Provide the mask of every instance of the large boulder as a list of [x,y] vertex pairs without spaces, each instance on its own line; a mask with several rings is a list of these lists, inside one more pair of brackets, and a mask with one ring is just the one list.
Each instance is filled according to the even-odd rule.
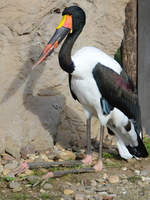
[[[25,0],[20,1],[16,0],[1,0],[0,11],[0,83],[1,87],[0,98],[0,153],[7,152],[18,158],[20,157],[20,149],[29,144],[33,145],[37,151],[45,150],[53,147],[53,142],[58,142],[65,146],[76,145],[80,146],[85,144],[85,128],[84,117],[81,106],[72,99],[68,87],[68,79],[67,74],[62,71],[59,66],[57,57],[59,49],[42,65],[32,71],[32,66],[37,60],[43,48],[53,33],[61,18],[61,13],[66,6],[75,5],[79,5],[85,10],[87,17],[87,22],[83,32],[74,46],[73,52],[83,46],[95,46],[103,50],[110,55],[113,55],[120,44],[123,37],[124,12],[127,0],[113,0],[109,1],[97,0],[89,0],[77,1],[69,0],[41,0],[37,1]],[[97,121],[93,121],[93,132],[98,132],[98,125]]]

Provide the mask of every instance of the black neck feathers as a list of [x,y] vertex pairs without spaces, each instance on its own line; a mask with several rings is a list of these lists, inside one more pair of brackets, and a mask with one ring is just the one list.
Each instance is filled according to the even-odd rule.
[[62,69],[68,73],[72,73],[73,72],[75,67],[71,58],[71,54],[72,48],[75,42],[82,30],[80,30],[73,32],[74,33],[68,35],[63,44],[60,50],[59,55],[59,63]]

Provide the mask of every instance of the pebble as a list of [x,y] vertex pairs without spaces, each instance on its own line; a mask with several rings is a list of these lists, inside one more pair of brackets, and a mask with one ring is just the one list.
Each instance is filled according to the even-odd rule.
[[93,187],[95,187],[97,184],[95,180],[91,180],[90,186],[91,185]]
[[76,157],[74,153],[70,151],[63,151],[59,152],[59,158],[63,160],[75,160]]
[[97,186],[95,191],[98,192],[107,192],[108,190],[108,188],[104,186]]
[[53,187],[53,185],[49,183],[45,183],[47,184],[44,184],[43,189],[46,190],[51,190]]
[[119,176],[113,175],[114,176],[110,176],[108,180],[109,180],[109,182],[113,184],[121,182],[120,181]]
[[104,179],[103,178],[100,178],[96,179],[97,184],[98,183],[100,183],[104,182]]
[[42,154],[40,154],[40,158],[44,161],[49,162],[49,160],[47,156],[48,155]]
[[28,169],[24,172],[26,173],[22,173],[21,176],[23,177],[28,176],[33,174],[33,171]]
[[102,177],[104,180],[108,179],[108,176],[105,172]]
[[29,154],[27,155],[30,161],[34,161],[37,157],[38,158],[40,157],[34,154]]
[[85,200],[85,194],[75,194],[75,198],[73,199],[78,200]]
[[22,147],[20,152],[21,156],[23,159],[27,159],[29,154],[34,154],[35,152],[35,147],[33,145],[29,144],[25,145],[27,146]]
[[17,169],[18,163],[16,160],[13,160],[11,161],[4,166],[5,169],[14,170],[16,167]]
[[121,193],[124,195],[126,195],[127,191],[123,188]]
[[98,192],[99,195],[102,196],[108,195],[108,193],[104,191],[102,192]]
[[45,193],[45,190],[44,189],[40,189],[40,193]]
[[139,176],[140,175],[140,171],[138,170],[134,170],[135,174]]
[[65,195],[70,195],[74,193],[74,191],[70,189],[65,189],[64,192]]
[[142,176],[146,176],[150,173],[148,171],[144,170],[142,170],[141,173]]
[[15,174],[12,172],[11,172],[7,174],[7,177],[14,178],[15,178]]
[[6,168],[4,168],[2,173],[5,177],[7,175],[12,171],[10,169]]
[[27,180],[32,184],[34,184],[38,181],[40,181],[40,177],[33,175],[29,176],[28,175]]
[[123,167],[121,168],[123,171],[127,171],[127,167]]
[[66,195],[62,195],[62,199],[65,200],[75,200],[70,196]]
[[149,182],[150,184],[150,177],[145,177],[143,176],[141,177],[143,182]]
[[86,194],[82,194],[78,193],[76,194],[75,195],[75,200],[88,200],[85,195]]
[[103,200],[113,200],[115,198],[112,196],[105,196],[104,195]]
[[12,182],[9,183],[9,188],[14,190],[12,191],[14,192],[18,192],[22,190],[22,188],[20,184],[20,183],[12,181]]

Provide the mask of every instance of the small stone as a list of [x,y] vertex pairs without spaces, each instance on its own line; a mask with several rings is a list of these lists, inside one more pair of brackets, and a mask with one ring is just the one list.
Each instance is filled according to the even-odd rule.
[[20,152],[21,156],[23,159],[27,159],[29,154],[34,154],[35,152],[35,147],[33,146],[34,145],[28,144],[27,145],[21,148]]
[[125,195],[126,195],[127,191],[124,189],[122,189],[122,194]]
[[108,176],[105,172],[102,177],[104,180],[108,179]]
[[29,176],[33,174],[33,171],[28,169],[24,172],[26,173],[22,173],[21,176],[26,177],[24,176]]
[[17,187],[19,188],[14,188],[13,190],[14,194],[15,192],[19,192],[22,191],[22,187]]
[[137,184],[142,187],[143,187],[143,182],[142,181],[138,181]]
[[120,178],[125,179],[127,179],[127,176],[124,174],[122,174],[121,176],[120,174]]
[[11,172],[7,174],[7,177],[14,178],[15,178],[15,174],[12,172]]
[[65,160],[75,160],[76,157],[74,153],[70,151],[62,151],[58,153],[60,154],[59,155],[60,159]]
[[7,168],[4,168],[2,174],[5,176],[9,174],[11,170]]
[[115,198],[112,196],[104,196],[102,200],[113,200]]
[[109,177],[109,182],[113,184],[115,183],[119,183],[120,179],[119,180],[119,176],[114,175]]
[[94,180],[91,181],[91,186],[94,187],[97,185],[96,181]]
[[44,189],[40,189],[40,193],[45,193],[45,190]]
[[72,200],[74,199],[70,196],[66,195],[62,195],[62,198],[65,200]]
[[123,171],[127,171],[127,167],[123,167],[121,168]]
[[27,155],[30,161],[33,161],[38,158],[38,156],[34,154],[29,154]]
[[114,164],[114,163],[111,159],[107,158],[106,160],[107,164]]
[[42,168],[40,168],[39,171],[40,173],[44,174],[48,173],[48,169]]
[[136,175],[140,176],[138,175],[140,175],[140,171],[138,170],[133,171],[137,174]]
[[97,193],[101,196],[105,196],[109,194],[108,193],[104,191],[100,192]]
[[47,156],[48,155],[42,154],[40,154],[40,158],[45,161],[48,162],[49,162],[49,160]]
[[102,183],[104,180],[103,179],[105,178],[100,178],[96,179],[97,184],[98,183]]
[[40,181],[40,177],[33,175],[29,176],[28,175],[27,180],[32,184],[34,184],[38,181]]
[[150,177],[145,177],[143,176],[141,177],[143,182],[150,182]]
[[54,160],[56,160],[54,159],[58,157],[57,154],[58,153],[52,152],[51,153],[47,155],[49,160],[52,160],[49,162],[52,162]]
[[22,188],[20,184],[20,183],[12,181],[11,183],[10,181],[9,188],[14,190],[12,191],[14,192],[18,192],[22,190]]
[[85,198],[87,197],[83,194],[75,194],[75,200],[88,200],[88,198]]
[[95,190],[95,192],[99,192],[97,193],[102,192],[107,192],[108,190],[109,189],[105,186],[98,185]]
[[55,143],[57,144],[54,146],[55,151],[64,151],[64,149],[59,143]]
[[65,189],[64,192],[65,195],[70,195],[74,193],[74,191],[70,189]]
[[19,163],[15,160],[13,160],[11,161],[3,167],[6,169],[8,169],[12,170],[16,168],[17,168],[18,164]]
[[46,190],[51,190],[53,187],[51,184],[47,183],[45,185],[44,183],[43,189]]
[[142,176],[147,176],[149,172],[145,170],[142,170],[141,173]]

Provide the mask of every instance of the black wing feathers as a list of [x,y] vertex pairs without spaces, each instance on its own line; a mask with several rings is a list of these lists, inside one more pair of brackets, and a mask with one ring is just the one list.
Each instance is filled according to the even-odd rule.
[[98,63],[93,70],[93,75],[97,84],[98,87],[102,95],[106,100],[107,98],[108,103],[114,107],[118,108],[120,110],[130,119],[132,119],[136,121],[139,127],[136,128],[141,129],[141,120],[140,109],[138,99],[138,97],[136,93],[134,93],[134,87],[132,83],[131,79],[129,79],[127,75],[123,70],[120,75],[115,72],[111,69],[99,63]]

